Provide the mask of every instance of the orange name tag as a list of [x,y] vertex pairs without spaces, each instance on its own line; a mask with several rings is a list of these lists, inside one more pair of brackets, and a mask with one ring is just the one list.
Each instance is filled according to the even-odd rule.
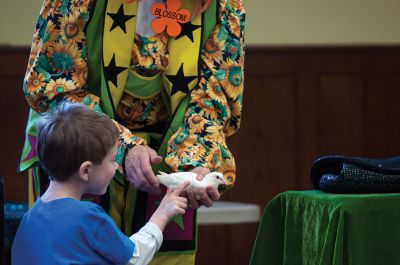
[[179,35],[182,29],[180,24],[186,23],[190,21],[190,17],[191,15],[189,10],[185,9],[180,9],[181,4],[181,0],[167,0],[166,4],[162,3],[155,3],[151,8],[151,14],[157,17],[153,21],[151,25],[153,31],[158,34],[166,30],[168,35],[175,37]]

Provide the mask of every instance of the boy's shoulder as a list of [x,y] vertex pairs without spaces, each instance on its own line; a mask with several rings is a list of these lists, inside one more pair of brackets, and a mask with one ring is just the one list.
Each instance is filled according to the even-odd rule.
[[91,212],[89,213],[96,212],[103,213],[104,211],[102,207],[95,203],[90,201],[82,200],[78,200],[67,198],[62,202],[64,203],[70,207],[73,208],[80,208],[84,210]]
[[92,202],[88,201],[79,201],[75,200],[73,203],[75,204],[74,209],[70,209],[73,211],[77,211],[79,216],[75,216],[78,218],[87,220],[91,225],[92,226],[97,223],[100,224],[104,222],[104,219],[109,218],[109,217],[106,213],[101,206]]
[[84,209],[96,211],[104,212],[103,208],[97,204],[93,202],[85,200],[73,200],[73,204],[74,203],[80,207],[84,208]]
[[92,202],[88,201],[81,201],[69,198],[58,199],[48,202],[43,202],[40,198],[34,203],[33,208],[29,210],[28,214],[32,212],[47,212],[53,214],[61,213],[64,216],[68,216],[72,217],[73,216],[77,217],[90,216],[92,215],[97,216],[97,215],[102,216],[106,214],[102,207]]
[[[109,217],[103,209],[98,205],[92,202],[86,201],[81,201],[68,198],[62,198],[64,199],[59,199],[48,202],[44,202],[39,199],[35,203],[34,205],[25,215],[22,222],[26,226],[37,225],[41,227],[44,225],[49,227],[56,226],[59,233],[63,233],[68,230],[69,231],[77,230],[84,231],[82,230],[92,231],[103,225],[105,222],[109,221]],[[59,224],[63,224],[61,230]]]

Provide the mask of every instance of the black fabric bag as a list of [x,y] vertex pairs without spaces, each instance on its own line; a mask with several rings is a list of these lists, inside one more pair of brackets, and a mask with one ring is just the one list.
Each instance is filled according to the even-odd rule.
[[320,158],[313,162],[311,173],[311,181],[315,188],[326,192],[335,193],[396,193],[400,192],[400,156],[383,159],[374,159],[358,157],[351,157],[333,155]]

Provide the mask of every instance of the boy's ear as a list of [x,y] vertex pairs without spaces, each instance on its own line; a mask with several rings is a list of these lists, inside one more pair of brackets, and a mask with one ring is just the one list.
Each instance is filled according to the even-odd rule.
[[87,181],[89,180],[89,174],[92,167],[93,163],[89,161],[86,161],[82,163],[79,169],[79,175],[80,179],[81,179],[86,182]]

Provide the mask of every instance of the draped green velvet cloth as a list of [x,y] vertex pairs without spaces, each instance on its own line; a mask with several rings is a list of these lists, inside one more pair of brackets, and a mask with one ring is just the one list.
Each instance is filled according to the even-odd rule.
[[250,263],[252,265],[301,265],[339,265],[344,264],[359,265],[383,265],[400,264],[400,194],[332,194],[314,190],[307,191],[289,191],[277,195],[265,208],[256,239]]

